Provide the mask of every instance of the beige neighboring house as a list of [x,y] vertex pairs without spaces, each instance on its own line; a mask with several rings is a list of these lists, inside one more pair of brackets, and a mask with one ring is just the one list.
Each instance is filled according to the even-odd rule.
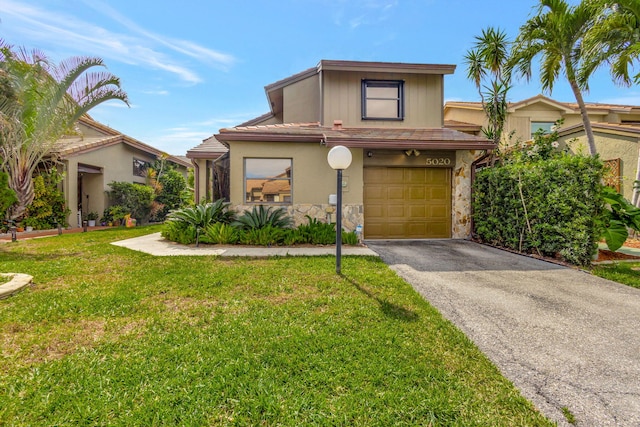
[[[637,197],[633,189],[634,181],[638,179],[640,155],[640,106],[587,103],[586,106],[593,129],[597,151],[601,159],[605,161],[611,170],[606,182],[617,189],[630,201]],[[565,120],[559,129],[559,142],[574,152],[589,153],[581,116],[577,103],[569,103],[559,102],[542,95],[538,95],[525,100],[508,104],[508,115],[504,135],[512,135],[510,140],[505,139],[505,144],[531,140],[534,133],[540,128],[548,132],[558,119]],[[480,102],[446,102],[444,109],[444,119],[478,125],[487,126],[486,117]]]
[[[228,149],[230,202],[240,211],[261,204],[286,208],[297,224],[307,222],[306,215],[324,221],[335,222],[335,207],[329,200],[336,192],[336,172],[327,164],[327,154],[332,147],[340,145],[350,148],[353,159],[350,167],[343,172],[343,223],[345,230],[352,231],[362,224],[365,238],[466,238],[470,233],[471,165],[495,145],[477,134],[480,126],[453,122],[445,124],[443,110],[444,76],[454,73],[455,65],[321,60],[317,66],[268,85],[265,89],[270,112],[242,125],[221,130],[213,138]],[[201,145],[188,153],[200,171],[197,192],[198,201],[208,195],[207,165],[219,158],[222,148],[215,143],[209,155]]]
[[[71,227],[82,226],[82,217],[90,212],[97,212],[101,218],[104,210],[108,205],[107,193],[110,189],[109,184],[114,181],[119,181],[145,184],[145,168],[162,156],[168,156],[163,152],[91,119],[85,115],[77,123],[77,134],[65,137],[58,141],[51,152],[51,156],[60,163],[65,176],[62,184],[66,205],[71,211],[67,221]],[[176,165],[186,176],[187,170],[191,165],[187,160],[169,155],[166,160]]]

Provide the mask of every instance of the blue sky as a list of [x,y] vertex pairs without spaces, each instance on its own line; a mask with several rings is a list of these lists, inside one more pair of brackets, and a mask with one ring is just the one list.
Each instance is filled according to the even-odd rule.
[[[512,38],[531,14],[536,1],[532,0],[251,0],[187,0],[180,2],[161,0],[0,0],[0,38],[13,45],[40,49],[56,61],[75,55],[102,57],[112,73],[120,77],[131,102],[131,109],[115,100],[97,107],[90,113],[95,119],[141,141],[172,154],[181,155],[221,128],[233,126],[269,111],[263,86],[314,66],[322,59],[450,64],[457,65],[456,73],[445,78],[445,100],[479,100],[474,86],[465,77],[464,55],[484,28],[491,26],[503,28]],[[601,70],[591,80],[591,91],[584,97],[591,102],[640,104],[640,87],[622,88],[613,84],[606,70]],[[510,101],[518,101],[540,93],[540,85],[534,80],[529,83],[519,80],[510,93]],[[551,96],[560,101],[575,102],[568,86],[560,79]]]

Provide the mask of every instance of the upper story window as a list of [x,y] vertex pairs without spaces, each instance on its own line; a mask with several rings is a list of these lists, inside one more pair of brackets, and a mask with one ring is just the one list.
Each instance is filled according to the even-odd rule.
[[540,131],[544,134],[548,134],[552,133],[552,128],[557,123],[553,122],[531,122],[531,138],[533,139],[536,132]]
[[362,80],[362,119],[367,120],[404,120],[404,82],[397,80]]
[[291,203],[292,169],[292,159],[288,158],[245,158],[244,167],[245,199],[245,203]]

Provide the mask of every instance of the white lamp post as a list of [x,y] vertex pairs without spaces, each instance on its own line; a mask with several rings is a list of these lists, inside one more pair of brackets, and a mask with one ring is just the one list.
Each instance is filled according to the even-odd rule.
[[342,171],[350,166],[352,159],[352,155],[349,149],[343,146],[335,146],[328,152],[327,160],[331,168],[337,171],[337,207],[336,230],[336,273],[341,275],[341,253],[342,235],[341,231],[342,225]]

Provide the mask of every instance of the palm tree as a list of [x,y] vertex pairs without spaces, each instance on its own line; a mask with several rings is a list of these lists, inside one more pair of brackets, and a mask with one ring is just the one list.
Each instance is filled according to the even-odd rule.
[[537,15],[532,17],[521,27],[512,49],[510,63],[516,73],[530,81],[532,73],[532,61],[540,55],[540,80],[543,90],[551,93],[554,85],[560,73],[564,73],[575,97],[581,113],[590,152],[592,155],[597,153],[593,132],[582,94],[582,90],[587,90],[588,74],[579,78],[578,74],[583,58],[582,42],[586,33],[595,20],[594,8],[583,2],[575,6],[569,6],[565,0],[540,0]]
[[10,174],[9,185],[16,193],[19,201],[12,207],[11,214],[12,219],[21,217],[29,204],[33,201],[34,193],[32,177],[38,165],[62,136],[71,133],[77,120],[92,108],[108,100],[117,99],[129,104],[126,93],[120,89],[120,79],[107,72],[88,71],[95,67],[104,67],[103,60],[93,57],[73,57],[56,64],[51,63],[45,55],[37,51],[28,52],[23,49],[15,50],[0,39],[0,123],[2,127],[0,134],[0,169]]
[[[629,68],[640,59],[640,2],[636,0],[591,0],[587,3],[596,10],[598,18],[597,25],[593,25],[584,37],[584,46],[585,56],[581,76],[583,80],[604,63],[609,63],[611,67],[611,74],[616,82],[628,86],[632,85],[632,79]],[[640,84],[640,72],[632,77],[636,84]]]
[[467,78],[474,82],[480,96],[483,108],[487,116],[488,122],[487,128],[483,129],[484,135],[498,145],[501,141],[507,113],[507,93],[510,87],[510,81],[511,75],[507,67],[510,43],[507,39],[506,33],[501,30],[490,27],[482,31],[481,36],[476,36],[476,42],[474,48],[468,51],[464,58],[467,65]]

